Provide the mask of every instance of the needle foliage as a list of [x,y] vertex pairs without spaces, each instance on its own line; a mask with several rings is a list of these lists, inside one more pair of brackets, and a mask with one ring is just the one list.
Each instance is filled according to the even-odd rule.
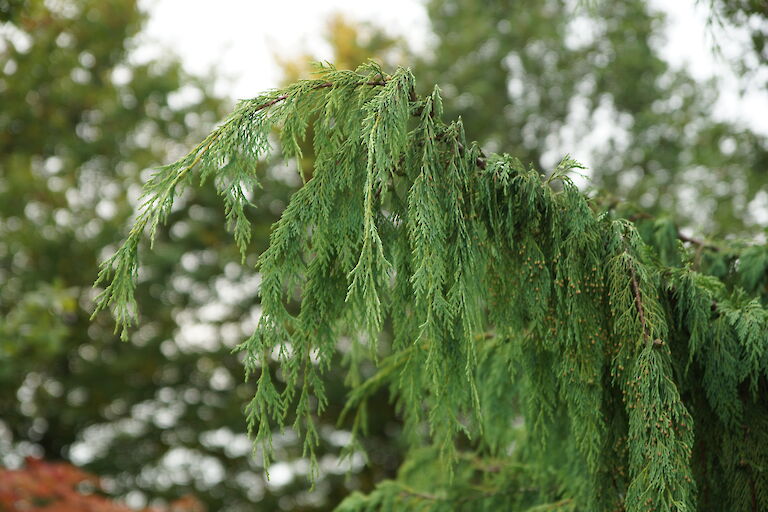
[[638,222],[598,206],[575,187],[568,175],[581,166],[568,156],[546,175],[505,154],[485,154],[465,136],[461,120],[445,120],[438,88],[426,96],[416,95],[411,71],[402,68],[390,75],[371,63],[349,72],[322,65],[315,77],[240,103],[226,120],[184,158],[160,169],[146,185],[143,205],[124,245],[101,267],[98,309],[113,308],[119,329],[126,330],[137,314],[133,294],[138,273],[140,241],[152,238],[186,185],[211,181],[223,200],[228,226],[244,255],[249,243],[248,197],[259,184],[254,170],[278,137],[284,159],[300,158],[303,139],[312,132],[315,166],[272,229],[269,248],[259,257],[262,313],[253,334],[241,345],[247,374],[257,381],[256,394],[245,410],[259,452],[270,461],[273,429],[289,425],[303,436],[305,453],[316,475],[317,420],[328,406],[322,375],[342,354],[350,392],[342,421],[352,422],[351,454],[361,449],[356,439],[365,432],[369,396],[386,387],[402,418],[405,436],[412,448],[396,479],[380,483],[371,494],[351,493],[338,510],[544,510],[625,511],[768,510],[768,316],[766,312],[768,253],[765,247],[681,239],[671,222],[636,216]]

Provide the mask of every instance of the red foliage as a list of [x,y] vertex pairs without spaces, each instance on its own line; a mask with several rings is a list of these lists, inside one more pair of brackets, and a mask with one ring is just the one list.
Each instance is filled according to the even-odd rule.
[[[99,479],[67,463],[53,463],[29,457],[24,468],[17,470],[0,469],[0,512],[135,512],[137,511],[97,493],[100,489]],[[144,509],[140,512],[205,512],[202,505],[195,497],[188,496],[172,502],[168,507]]]

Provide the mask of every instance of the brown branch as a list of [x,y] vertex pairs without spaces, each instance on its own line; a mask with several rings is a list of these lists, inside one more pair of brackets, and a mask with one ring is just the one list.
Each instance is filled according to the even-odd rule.
[[424,493],[409,489],[401,489],[400,494],[402,497],[409,496],[419,498],[426,501],[441,501],[441,498],[435,495]]
[[651,343],[649,330],[646,322],[644,308],[642,304],[641,294],[635,271],[634,266],[630,264],[631,283],[635,300],[635,305],[638,312],[643,333],[643,339],[648,347]]
[[[277,97],[256,107],[255,110],[258,111],[267,108],[287,99],[291,94],[284,94]],[[376,86],[385,86],[387,82],[384,79],[379,81],[371,81],[363,83],[357,85]],[[316,90],[332,87],[335,85],[333,82],[325,82],[320,84],[319,84],[311,89]]]
[[712,250],[716,252],[720,251],[719,247],[703,240],[688,236],[679,231],[677,232],[677,238],[684,242],[687,242],[696,245],[701,249],[705,249],[704,248]]
[[[638,212],[627,217],[627,219],[633,222],[637,220],[644,219],[650,219],[650,220],[654,219],[654,216],[646,212]],[[621,203],[617,198],[610,206],[609,204],[609,209],[613,209]]]
[[[676,236],[679,240],[698,246],[700,251],[703,249],[708,249],[717,252],[722,249],[718,246],[704,240],[688,236],[677,230]],[[634,222],[642,219],[651,220],[657,218],[646,212],[638,212],[627,217],[627,220]],[[620,203],[617,200],[608,205],[608,209],[613,209]]]
[[[639,316],[642,329],[643,339],[646,345],[649,346],[653,343],[660,345],[664,343],[659,340],[655,341],[651,338],[642,301],[642,296],[634,265],[634,257],[632,262],[629,266],[632,290],[634,297],[635,306]],[[624,252],[632,258],[626,238],[623,234],[622,239],[624,246]]]

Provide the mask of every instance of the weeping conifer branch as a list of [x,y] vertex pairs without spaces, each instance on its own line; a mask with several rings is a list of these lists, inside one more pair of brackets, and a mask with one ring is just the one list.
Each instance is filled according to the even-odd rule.
[[[246,409],[249,429],[268,467],[272,454],[272,430],[288,425],[303,438],[312,478],[317,477],[318,420],[329,406],[324,381],[335,355],[342,351],[352,389],[343,414],[351,413],[354,436],[365,434],[366,403],[374,391],[387,388],[404,423],[404,434],[413,448],[396,481],[384,481],[369,495],[353,494],[339,510],[451,509],[684,511],[717,509],[719,502],[768,509],[768,480],[762,469],[768,465],[768,430],[744,429],[767,423],[768,331],[768,252],[765,247],[701,243],[684,238],[694,251],[679,242],[677,229],[645,218],[624,219],[588,200],[568,177],[582,167],[568,156],[547,176],[507,155],[486,155],[466,137],[461,121],[444,121],[439,88],[424,97],[417,95],[414,78],[405,68],[388,75],[373,63],[352,72],[321,66],[318,76],[240,103],[227,120],[180,161],[160,169],[146,185],[141,210],[124,244],[101,266],[98,310],[111,307],[124,337],[136,314],[135,291],[140,240],[155,237],[179,193],[195,179],[210,180],[223,199],[228,227],[244,255],[250,240],[248,195],[259,185],[255,166],[269,154],[270,137],[277,131],[284,158],[301,157],[300,143],[312,127],[315,162],[311,177],[296,191],[272,231],[268,248],[258,259],[262,313],[254,333],[239,347],[245,354],[246,374],[256,378],[256,393]],[[494,465],[460,464],[459,442]],[[361,380],[359,366],[365,359],[379,368],[367,381]],[[699,467],[716,467],[728,476],[726,485]]]

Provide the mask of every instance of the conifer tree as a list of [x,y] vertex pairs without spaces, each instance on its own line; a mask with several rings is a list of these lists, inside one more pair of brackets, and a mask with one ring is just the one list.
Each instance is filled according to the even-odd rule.
[[371,494],[351,494],[337,510],[420,510],[755,511],[768,509],[768,314],[768,251],[765,246],[695,240],[680,235],[672,222],[607,209],[578,190],[568,176],[582,167],[568,156],[546,174],[504,154],[485,154],[465,134],[461,120],[445,120],[438,87],[426,96],[416,95],[414,76],[405,68],[390,75],[371,62],[352,72],[321,65],[317,76],[239,103],[229,117],[183,159],[159,169],[146,184],[143,205],[124,244],[101,266],[98,310],[111,308],[123,334],[136,316],[135,287],[143,238],[152,239],[184,189],[194,183],[211,183],[223,200],[228,227],[244,257],[250,248],[249,196],[259,184],[254,168],[269,152],[276,127],[283,159],[300,158],[305,136],[311,132],[315,166],[272,229],[269,247],[258,259],[262,313],[254,333],[241,344],[247,375],[257,383],[255,395],[246,408],[248,423],[261,457],[271,460],[273,429],[289,425],[301,435],[316,477],[317,420],[329,406],[322,376],[342,355],[350,391],[342,419],[354,427],[349,453],[359,452],[371,394],[386,387],[403,420],[411,450],[396,479],[381,482]]

